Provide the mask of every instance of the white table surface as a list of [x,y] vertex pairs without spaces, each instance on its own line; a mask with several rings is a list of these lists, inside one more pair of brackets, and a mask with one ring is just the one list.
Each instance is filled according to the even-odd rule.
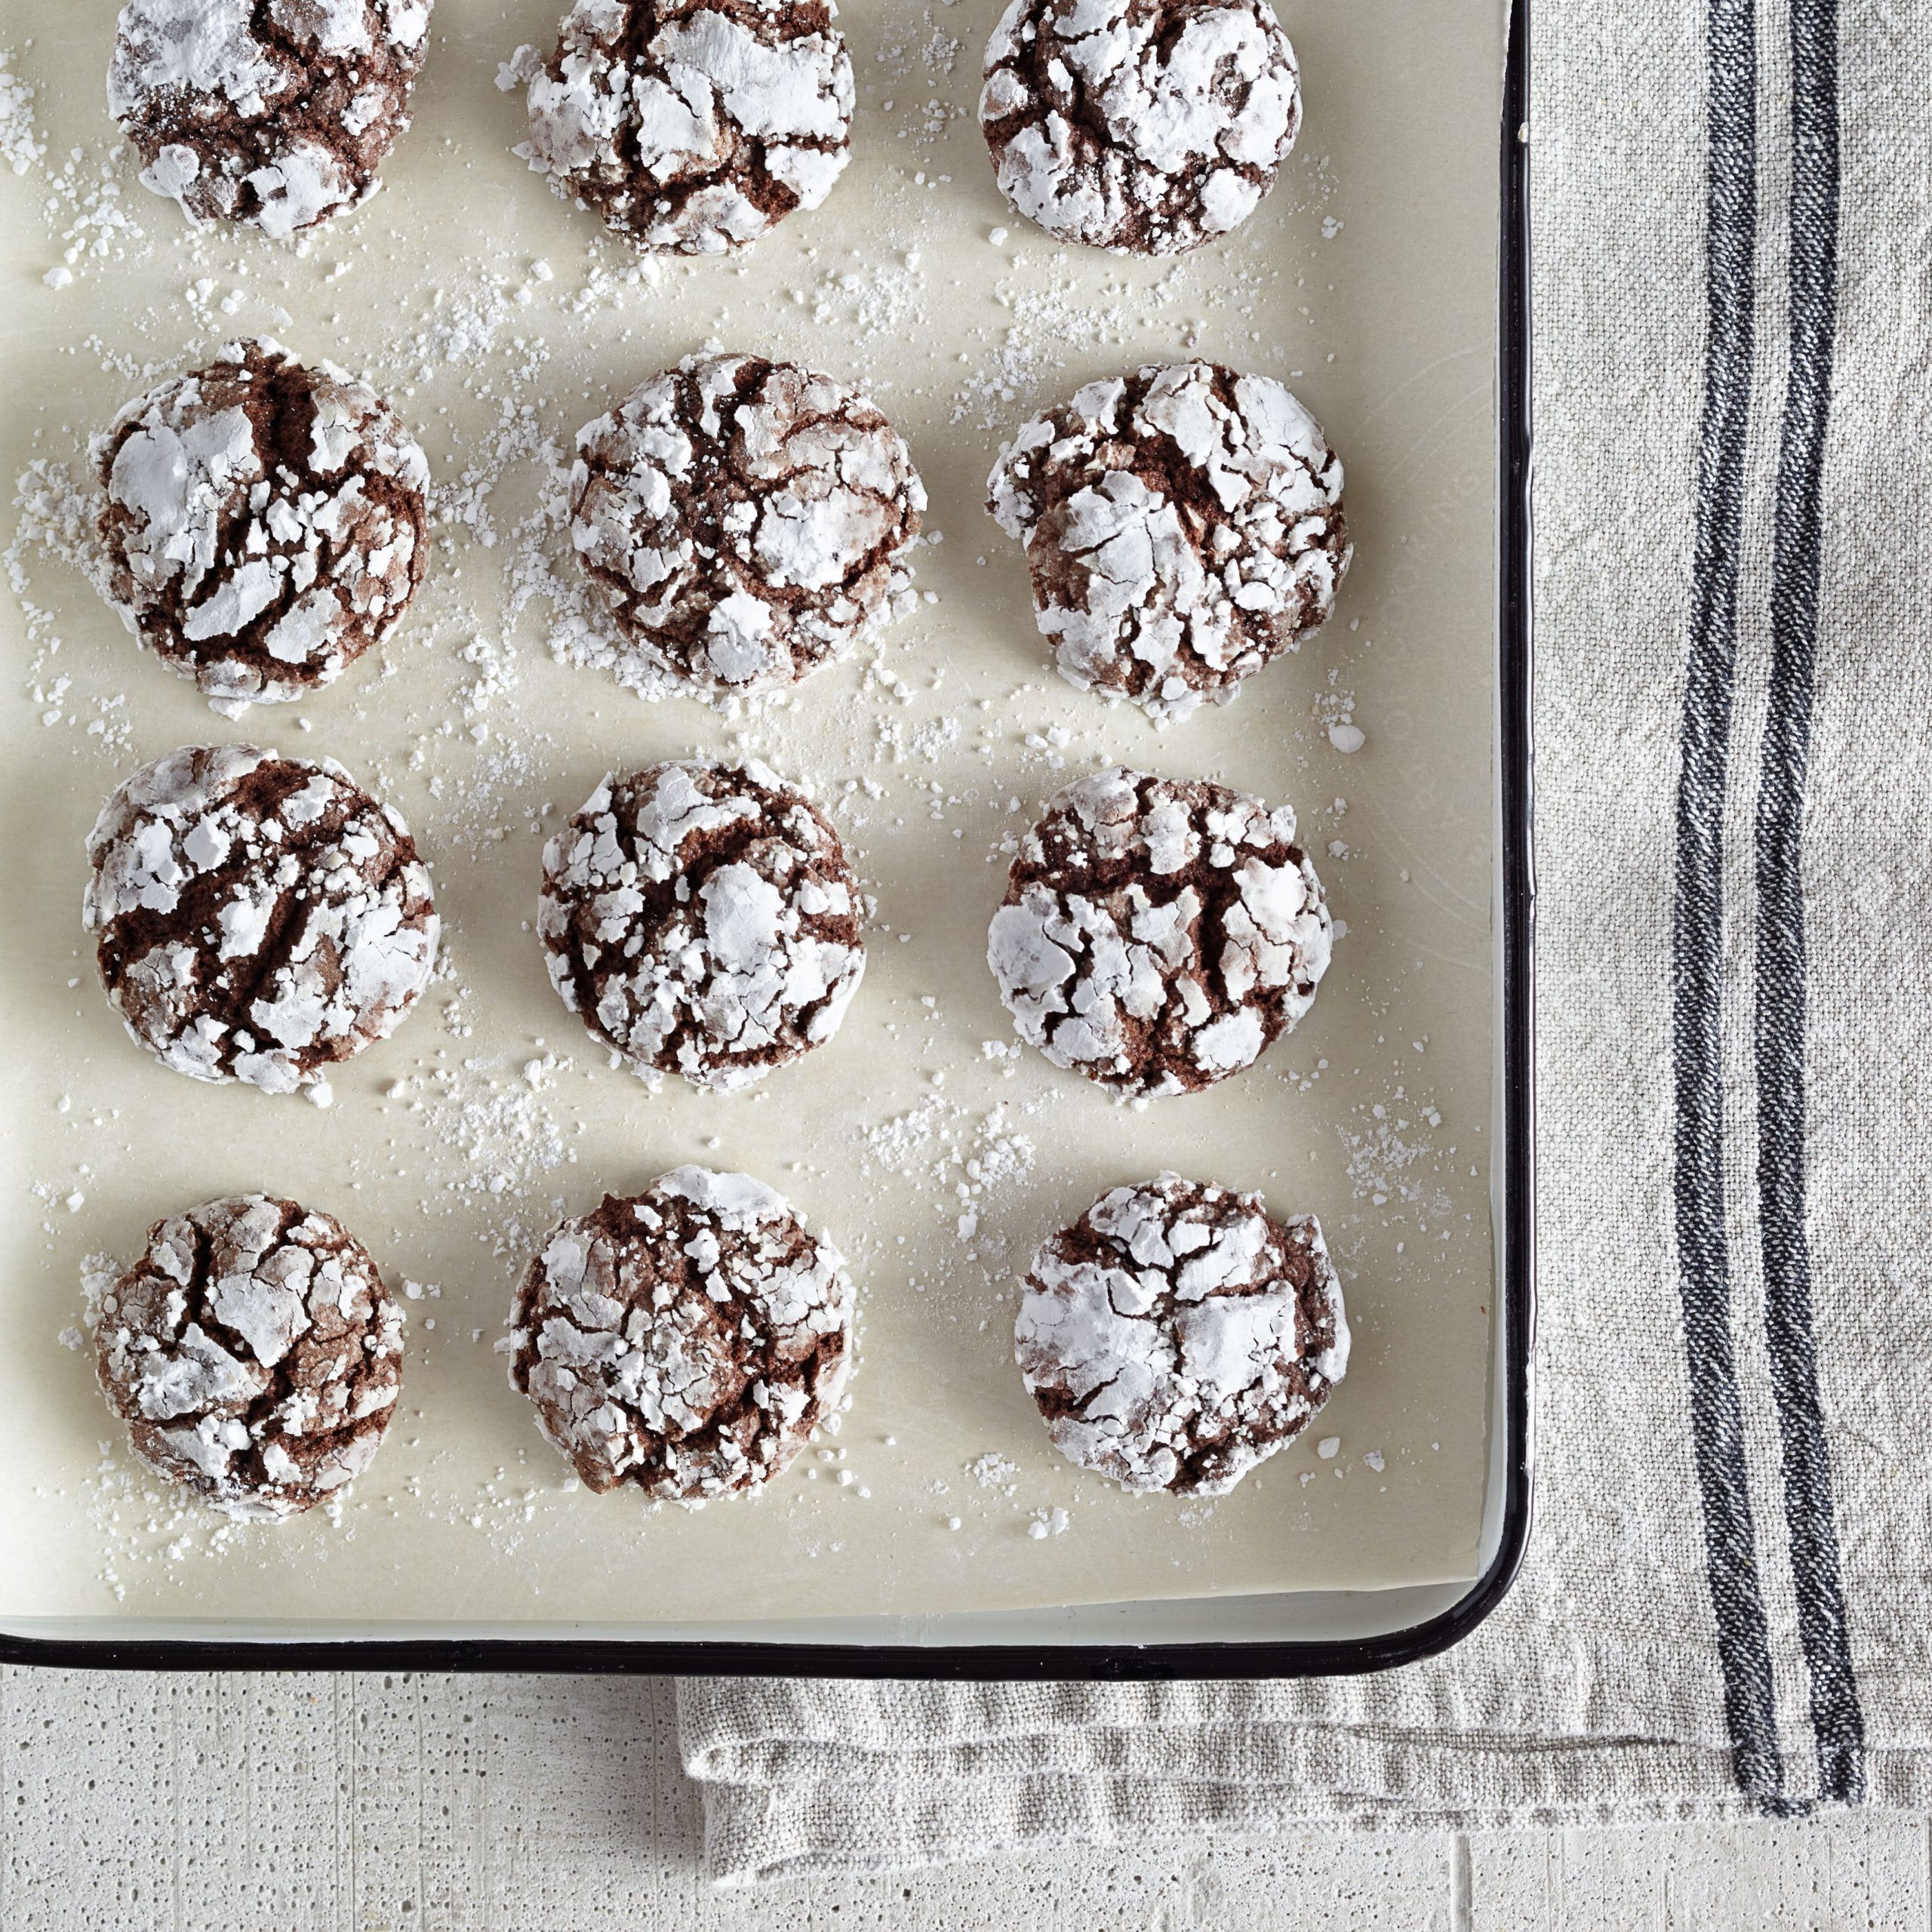
[[698,1807],[676,1764],[670,1686],[653,1680],[358,1676],[142,1675],[20,1671],[0,1672],[0,1747],[5,1758],[0,1927],[11,1932],[739,1932],[739,1928],[906,1928],[908,1932],[1106,1932],[1202,1927],[1214,1932],[1349,1932],[1349,1928],[1584,1928],[1932,1932],[1932,1869],[1925,1820],[1895,1817],[1717,1828],[1360,1838],[1317,1832],[1196,1852],[1088,1851],[858,1881],[789,1884],[750,1894],[711,1894],[698,1868]]

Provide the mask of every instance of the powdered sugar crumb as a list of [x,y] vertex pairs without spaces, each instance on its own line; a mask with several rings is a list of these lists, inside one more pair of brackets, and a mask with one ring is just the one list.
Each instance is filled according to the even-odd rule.
[[39,137],[32,108],[36,90],[19,77],[12,69],[16,56],[11,48],[0,48],[0,158],[16,176],[24,176],[44,158],[46,145]]
[[986,1452],[966,1465],[967,1472],[982,1489],[993,1490],[1010,1498],[1017,1493],[1019,1468],[1011,1460],[998,1452]]

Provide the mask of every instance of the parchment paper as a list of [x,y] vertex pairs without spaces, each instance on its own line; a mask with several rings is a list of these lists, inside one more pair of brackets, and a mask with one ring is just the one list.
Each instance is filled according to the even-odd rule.
[[[498,63],[555,33],[555,4],[440,0],[417,115],[374,204],[297,254],[250,235],[198,236],[135,181],[102,101],[112,7],[14,8],[6,29],[44,154],[0,183],[0,271],[8,342],[0,450],[8,479],[36,460],[84,472],[86,438],[137,389],[245,331],[368,372],[424,438],[442,494],[431,578],[396,637],[314,701],[225,721],[133,643],[46,531],[47,483],[11,552],[17,597],[0,596],[5,1044],[0,1616],[562,1623],[987,1607],[1461,1580],[1471,1575],[1484,1486],[1491,1321],[1492,418],[1500,10],[1492,0],[1288,0],[1308,115],[1280,185],[1237,238],[1173,263],[1128,263],[1054,245],[1001,203],[972,114],[991,1],[854,0],[843,14],[860,80],[854,162],[830,199],[736,260],[645,275],[518,161],[522,95],[494,85]],[[681,699],[651,705],[551,650],[569,561],[545,512],[576,428],[648,373],[708,342],[792,355],[865,385],[910,439],[932,496],[916,609],[861,661],[820,673],[786,706],[732,719]],[[403,811],[430,860],[448,924],[447,974],[398,1035],[339,1075],[331,1109],[172,1075],[128,1041],[100,993],[78,921],[86,829],[125,772],[177,744],[228,737],[336,758]],[[980,507],[1001,438],[1083,380],[1190,351],[1288,380],[1343,454],[1357,556],[1329,630],[1251,681],[1238,703],[1165,731],[1060,683],[1033,631],[1023,558]],[[531,1244],[552,1219],[688,1159],[763,1175],[844,1248],[862,1293],[861,1362],[842,1429],[761,1496],[692,1512],[575,1491],[492,1352]],[[1066,777],[1108,761],[1217,778],[1296,808],[1346,934],[1310,1018],[1249,1072],[1203,1094],[1130,1109],[1029,1054],[1017,1057],[983,955],[1012,838]],[[531,930],[541,839],[608,770],[694,751],[752,751],[815,785],[878,900],[866,983],[836,1042],[749,1094],[718,1099],[614,1072],[549,991]],[[1010,1359],[1014,1275],[1038,1240],[1110,1186],[1170,1164],[1320,1216],[1343,1270],[1357,1344],[1348,1379],[1309,1435],[1218,1503],[1127,1497],[1051,1450]],[[150,1221],[200,1198],[259,1186],[338,1214],[412,1299],[404,1405],[377,1464],[334,1517],[235,1531],[141,1472],[96,1392],[79,1311],[82,1257],[134,1251]],[[1366,745],[1344,756],[1327,728],[1352,720]]]

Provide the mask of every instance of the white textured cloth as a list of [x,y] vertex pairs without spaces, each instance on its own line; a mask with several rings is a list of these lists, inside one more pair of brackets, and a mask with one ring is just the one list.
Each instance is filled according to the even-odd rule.
[[679,1694],[685,1764],[703,1785],[715,1876],[908,1864],[1072,1838],[1137,1841],[1319,1819],[1406,1826],[1718,1816],[1842,1804],[1932,1807],[1932,522],[1924,503],[1932,449],[1932,19],[1881,0],[1540,1],[1534,69],[1540,1270],[1537,1527],[1521,1583],[1487,1624],[1444,1657],[1377,1677],[1274,1684],[998,1687],[691,1680]]

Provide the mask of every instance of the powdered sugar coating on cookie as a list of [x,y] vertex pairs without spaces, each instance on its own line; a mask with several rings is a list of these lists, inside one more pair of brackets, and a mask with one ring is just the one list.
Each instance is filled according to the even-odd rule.
[[782,1195],[752,1177],[685,1165],[664,1175],[636,1198],[607,1197],[592,1214],[564,1222],[552,1232],[525,1275],[503,1351],[511,1355],[511,1384],[532,1400],[543,1431],[594,1491],[630,1482],[656,1500],[694,1500],[758,1487],[784,1469],[841,1401],[851,1361],[854,1297],[842,1257],[829,1241],[808,1231]]
[[578,556],[635,659],[620,675],[649,692],[743,694],[789,685],[852,648],[888,614],[890,595],[904,584],[902,561],[917,540],[926,496],[906,444],[872,404],[846,385],[795,365],[748,356],[694,358],[651,379],[580,432],[571,494],[571,531]]
[[129,0],[120,14],[107,85],[109,109],[141,156],[143,184],[178,203],[193,222],[223,220],[254,226],[285,240],[358,205],[376,191],[379,167],[409,120],[409,97],[426,50],[431,0]]
[[1241,681],[1327,620],[1352,553],[1342,511],[1343,466],[1305,406],[1281,383],[1197,360],[1088,384],[1064,405],[1033,419],[1003,449],[989,480],[989,509],[1005,531],[1026,546],[1038,622],[1069,682],[1138,704],[1156,719],[1171,721],[1235,696]]
[[102,983],[131,1035],[171,1069],[202,1081],[244,1081],[271,1093],[287,1093],[325,1079],[330,1068],[392,1032],[420,996],[433,969],[439,930],[428,873],[400,817],[367,794],[332,760],[309,763],[242,746],[182,749],[136,771],[106,801],[87,843],[94,872],[84,897],[84,925],[97,936]]
[[140,642],[194,680],[217,710],[236,716],[251,703],[294,701],[333,681],[347,665],[389,635],[407,608],[426,569],[428,464],[420,447],[375,391],[328,361],[305,367],[272,341],[248,340],[226,345],[208,366],[165,383],[125,407],[94,451],[106,497],[100,519],[112,601]]
[[128,1424],[134,1447],[151,1466],[238,1519],[272,1521],[309,1509],[367,1469],[390,1422],[401,1384],[402,1318],[366,1250],[331,1217],[257,1193],[211,1201],[154,1225],[145,1254],[103,1297],[96,1332],[97,1374],[110,1404]]
[[1111,1477],[1132,1491],[1222,1494],[1308,1426],[1346,1371],[1350,1340],[1340,1284],[1314,1217],[1280,1223],[1268,1217],[1257,1195],[1236,1194],[1164,1171],[1149,1183],[1112,1189],[1078,1221],[1042,1244],[1027,1275],[1015,1328],[1016,1358],[1055,1444],[1071,1461]]
[[762,764],[686,761],[663,763],[619,780],[607,777],[584,806],[546,845],[538,925],[552,986],[591,1032],[641,1073],[677,1072],[695,1086],[721,1091],[749,1084],[829,1039],[838,1029],[865,971],[861,896],[836,832],[801,791]]
[[1293,49],[1267,0],[1011,0],[987,46],[979,115],[1001,190],[1016,211],[1060,239],[1124,251],[1162,256],[1185,251],[1232,230],[1253,212],[1294,145],[1301,118],[1299,72]]
[[718,254],[746,245],[794,211],[820,205],[846,165],[855,91],[851,60],[827,0],[580,0],[561,23],[558,45],[546,63],[522,48],[505,72],[527,81],[530,141],[518,150],[561,194],[594,207],[614,232],[643,250],[687,254]]
[[988,960],[1020,1036],[1054,1062],[1133,1098],[1197,1091],[1244,1068],[1308,1011],[1330,959],[1333,927],[1318,877],[1295,840],[1294,814],[1206,782],[1174,783],[1116,767],[1075,782],[1055,796],[1023,840],[989,932]]

